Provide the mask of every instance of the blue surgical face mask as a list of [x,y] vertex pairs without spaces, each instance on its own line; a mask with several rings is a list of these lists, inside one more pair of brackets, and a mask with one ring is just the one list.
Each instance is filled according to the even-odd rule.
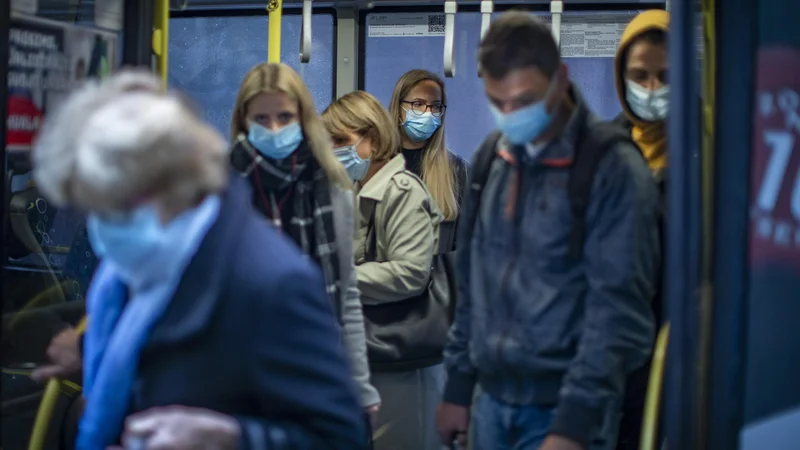
[[632,112],[637,116],[643,120],[652,122],[665,120],[669,110],[669,86],[667,85],[652,91],[631,80],[626,80],[626,100]]
[[354,181],[361,181],[366,175],[370,165],[371,159],[362,159],[358,154],[356,148],[360,142],[360,140],[356,144],[335,149],[334,153],[337,158],[343,165],[347,171],[350,177]]
[[552,122],[552,115],[547,111],[546,104],[555,84],[554,80],[550,85],[544,99],[508,113],[504,113],[494,106],[490,104],[490,109],[494,117],[498,129],[502,131],[510,143],[514,145],[523,145],[528,143],[539,137]]
[[412,140],[418,142],[424,141],[430,138],[441,125],[441,118],[435,116],[430,112],[426,112],[421,115],[419,115],[415,112],[404,109],[406,112],[406,118],[403,124],[404,130],[407,136]]
[[248,141],[264,156],[268,158],[279,160],[286,158],[296,151],[303,139],[303,133],[299,122],[294,122],[275,131],[270,130],[255,122],[250,122],[248,137]]
[[87,231],[90,243],[98,257],[110,260],[124,272],[130,272],[147,265],[152,257],[168,242],[169,238],[166,227],[162,224],[157,209],[151,205],[145,205],[119,217],[100,217],[93,214],[89,215],[87,221]]

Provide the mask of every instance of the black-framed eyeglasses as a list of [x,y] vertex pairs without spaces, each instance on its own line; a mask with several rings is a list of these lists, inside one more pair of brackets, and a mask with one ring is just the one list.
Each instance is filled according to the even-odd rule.
[[410,105],[410,111],[417,115],[422,115],[430,110],[433,116],[439,117],[443,114],[446,108],[446,105],[440,103],[436,103],[429,105],[424,102],[420,101],[400,101],[404,104]]

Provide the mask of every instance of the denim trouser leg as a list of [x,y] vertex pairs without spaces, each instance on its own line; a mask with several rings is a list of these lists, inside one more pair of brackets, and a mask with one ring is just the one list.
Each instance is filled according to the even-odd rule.
[[552,419],[552,409],[533,406],[520,407],[506,404],[492,398],[489,394],[481,393],[476,400],[473,411],[473,422],[472,450],[537,450],[546,436]]
[[489,394],[481,392],[475,400],[472,410],[471,427],[472,435],[470,438],[470,450],[511,450],[508,438],[508,430],[511,420],[512,410],[505,405],[491,398]]
[[[476,400],[473,410],[471,446],[471,450],[538,450],[546,438],[555,413],[555,407],[531,405],[519,406],[509,405],[492,398],[488,393],[481,393]],[[589,450],[613,450],[615,446],[619,423],[620,413],[615,409],[606,416],[601,432],[591,442]]]
[[545,407],[532,405],[517,407],[517,413],[515,416],[514,425],[511,431],[513,442],[513,450],[538,450],[546,438],[555,413],[555,409],[550,407]]

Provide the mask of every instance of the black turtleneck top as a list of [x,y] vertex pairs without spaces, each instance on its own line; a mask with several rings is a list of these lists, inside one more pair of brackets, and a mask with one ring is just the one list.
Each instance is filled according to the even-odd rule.
[[419,177],[422,178],[422,161],[425,149],[407,149],[403,148],[402,153],[405,159],[406,163],[406,169],[412,172]]

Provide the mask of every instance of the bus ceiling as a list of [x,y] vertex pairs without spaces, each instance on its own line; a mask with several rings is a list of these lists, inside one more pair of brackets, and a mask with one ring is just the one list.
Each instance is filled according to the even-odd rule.
[[[313,0],[313,7],[326,8],[332,7],[339,8],[371,9],[377,7],[435,7],[442,8],[445,2],[441,0],[345,0],[335,1]],[[227,10],[264,8],[268,2],[264,0],[239,0],[235,1],[217,0],[172,0],[172,4],[181,5],[180,9],[174,5],[172,10],[198,10],[221,9]],[[584,7],[588,5],[596,5],[611,6],[617,4],[623,4],[629,7],[634,4],[649,5],[665,5],[665,0],[564,0],[564,9],[568,11],[571,5],[580,5]],[[493,0],[494,6],[528,6],[537,5],[547,10],[551,0]],[[284,0],[282,6],[286,9],[301,9],[304,5],[304,0]],[[457,0],[458,7],[468,7],[481,8],[482,0]]]

